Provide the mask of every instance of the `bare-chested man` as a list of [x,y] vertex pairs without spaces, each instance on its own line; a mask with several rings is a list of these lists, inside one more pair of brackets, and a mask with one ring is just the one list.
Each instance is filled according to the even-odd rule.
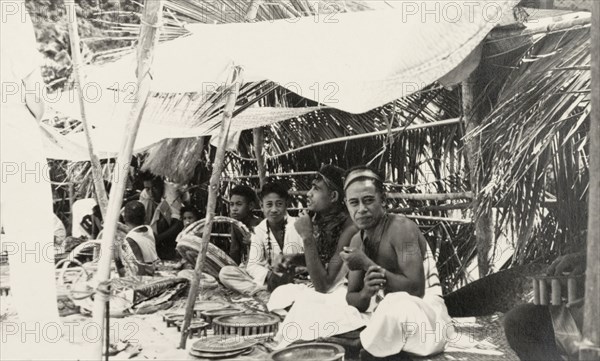
[[402,216],[387,214],[384,207],[385,199],[382,178],[373,170],[363,166],[354,168],[347,173],[344,185],[347,206],[351,217],[360,231],[351,241],[351,245],[340,254],[350,269],[346,299],[349,305],[354,307],[369,319],[364,330],[360,334],[361,345],[366,350],[362,354],[368,357],[384,357],[397,354],[401,351],[423,356],[434,354],[443,350],[448,336],[453,331],[442,295],[434,259],[425,239],[414,222]]

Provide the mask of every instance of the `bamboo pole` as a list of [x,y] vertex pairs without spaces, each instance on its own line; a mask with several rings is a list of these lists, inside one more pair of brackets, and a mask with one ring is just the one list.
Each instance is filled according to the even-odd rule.
[[[262,188],[266,180],[266,176],[265,157],[263,145],[264,145],[264,130],[262,127],[253,129],[253,135],[254,151],[257,163],[259,179],[260,188]],[[246,22],[255,22],[258,10],[262,1],[260,0],[252,0],[248,7],[246,17]]]
[[[292,176],[313,176],[319,173],[315,171],[303,171],[301,172],[276,173],[271,174],[269,175],[275,177]],[[260,175],[242,175],[238,176],[234,176],[229,179],[242,179],[259,178],[260,180]]]
[[[427,201],[443,201],[465,199],[473,199],[474,197],[472,192],[459,192],[455,193],[387,193],[386,196],[387,199],[402,199],[406,200]],[[287,193],[291,196],[302,196],[307,195],[308,191],[290,191]]]
[[247,9],[247,11],[245,21],[248,22],[255,22],[256,20],[258,9],[259,9],[262,2],[262,0],[252,0]]
[[591,121],[589,135],[590,149],[588,208],[587,258],[585,288],[583,338],[579,360],[600,360],[600,326],[598,322],[600,318],[600,309],[599,305],[600,295],[600,269],[598,262],[600,255],[600,220],[597,216],[600,212],[600,2],[594,1],[592,7],[591,59],[592,63],[592,104]]
[[150,85],[151,81],[150,70],[153,60],[154,50],[159,38],[159,30],[162,14],[162,0],[146,0],[142,18],[142,24],[137,52],[137,90],[134,94],[133,105],[128,116],[120,151],[115,166],[116,171],[113,172],[111,194],[105,222],[104,235],[102,241],[101,253],[96,278],[98,286],[96,290],[93,314],[95,325],[100,328],[100,338],[94,348],[94,359],[102,360],[103,331],[105,308],[108,297],[102,287],[104,282],[108,280],[110,275],[110,266],[114,248],[113,241],[116,233],[119,214],[122,204],[133,148],[143,113],[150,91]]
[[73,206],[75,194],[74,193],[74,186],[72,182],[70,182],[68,183],[69,203],[69,212],[70,216],[69,217],[71,228],[72,230],[73,228]]
[[469,219],[461,219],[457,218],[441,217],[429,216],[409,215],[405,215],[405,217],[410,219],[425,220],[429,221],[446,222],[454,223],[467,224],[471,224],[473,220]]
[[459,192],[455,193],[390,193],[386,194],[386,198],[395,199],[413,200],[424,201],[442,201],[464,199],[473,199],[474,197],[472,192]]
[[255,157],[256,157],[258,170],[258,176],[261,190],[266,181],[266,174],[265,157],[263,145],[264,145],[264,128],[254,128],[253,131],[253,137]]
[[[491,209],[480,209],[476,196],[472,203],[472,208],[475,225],[475,234],[477,245],[477,250],[479,277],[484,277],[490,272],[490,264],[489,253],[493,240],[493,229],[491,213]],[[481,105],[477,102],[483,87],[477,82],[478,74],[476,69],[462,85],[462,104],[463,120],[465,124],[465,133],[469,135],[481,122],[483,117]],[[480,135],[468,139],[465,143],[464,150],[469,169],[469,173],[471,188],[474,194],[478,194],[481,185],[479,176],[480,170],[480,161],[478,157],[480,153]]]
[[226,149],[225,145],[228,137],[231,123],[232,115],[242,81],[243,71],[240,67],[235,67],[227,85],[229,94],[227,96],[219,135],[219,139],[211,176],[207,205],[206,218],[200,251],[197,258],[192,282],[186,305],[186,310],[183,324],[181,328],[181,336],[179,348],[185,349],[189,330],[188,329],[192,316],[199,285],[200,278],[205,261],[210,237],[217,200],[221,174],[223,170],[223,166]]
[[99,159],[95,153],[87,119],[85,108],[85,103],[84,95],[82,91],[82,83],[83,78],[81,67],[83,63],[81,55],[80,42],[75,4],[74,0],[63,0],[67,11],[67,21],[70,41],[75,87],[78,91],[78,98],[80,107],[82,124],[88,147],[88,151],[90,158],[93,182],[96,192],[97,199],[102,216],[106,218],[106,211],[108,203],[108,199],[104,185],[102,174],[102,168]]
[[266,157],[268,159],[272,159],[314,147],[326,145],[335,143],[355,140],[365,138],[385,135],[397,133],[405,131],[409,131],[430,128],[441,126],[455,125],[460,123],[460,117],[451,119],[421,124],[406,126],[394,128],[390,130],[386,130],[349,136],[336,138],[314,143],[293,149],[274,155]]
[[470,209],[470,203],[460,203],[458,204],[447,204],[434,206],[414,207],[402,207],[394,208],[387,211],[393,213],[414,213],[418,212],[441,211],[445,211]]
[[591,19],[590,13],[583,11],[561,15],[558,19],[550,17],[543,19],[539,19],[534,22],[524,24],[525,28],[523,29],[519,28],[517,29],[500,27],[492,30],[484,41],[486,43],[520,37],[528,37],[539,34],[546,33],[551,34],[551,33],[563,31],[577,27],[582,27],[589,26]]

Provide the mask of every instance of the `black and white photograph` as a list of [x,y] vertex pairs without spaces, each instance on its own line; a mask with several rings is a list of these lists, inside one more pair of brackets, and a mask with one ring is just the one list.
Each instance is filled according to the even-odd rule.
[[356,361],[600,361],[600,0],[0,0],[0,360],[113,361],[121,360]]

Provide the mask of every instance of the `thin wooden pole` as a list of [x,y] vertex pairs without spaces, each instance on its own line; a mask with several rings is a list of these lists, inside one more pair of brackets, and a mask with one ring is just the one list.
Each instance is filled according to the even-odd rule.
[[102,216],[106,218],[106,211],[108,203],[108,199],[104,185],[102,174],[102,168],[99,159],[95,153],[87,119],[85,108],[85,101],[82,89],[82,80],[84,79],[81,68],[83,63],[81,53],[75,4],[74,0],[64,0],[68,18],[67,21],[71,47],[71,52],[74,78],[75,82],[75,87],[78,91],[78,98],[80,107],[82,124],[87,142],[89,155],[91,164],[93,181],[96,192],[97,199]]
[[459,124],[461,120],[459,117],[451,119],[427,123],[407,126],[394,128],[390,130],[386,130],[368,133],[336,138],[314,143],[293,149],[274,155],[266,157],[272,159],[315,147],[341,142],[349,141],[366,138],[397,133],[405,131],[410,131],[429,128]]
[[[443,201],[454,200],[467,199],[472,200],[474,197],[472,192],[458,192],[456,193],[387,193],[385,198],[392,199],[399,199],[421,201]],[[302,196],[307,195],[309,191],[290,191],[287,193],[291,196]]]
[[219,139],[211,176],[207,205],[206,218],[201,245],[201,249],[197,258],[192,282],[187,301],[184,320],[181,330],[180,349],[185,349],[190,324],[197,295],[200,279],[205,262],[208,245],[210,238],[217,200],[221,175],[223,168],[226,151],[226,143],[229,133],[232,116],[239,92],[243,76],[243,70],[239,67],[235,67],[227,85],[228,93],[219,135]]
[[259,9],[262,2],[262,0],[252,0],[247,9],[245,21],[248,22],[255,22],[257,17],[258,9]]
[[[480,209],[476,196],[472,203],[472,208],[475,225],[475,234],[477,245],[477,250],[479,277],[484,277],[490,272],[490,264],[489,253],[493,240],[493,230],[491,213],[491,209]],[[481,106],[477,101],[480,96],[481,86],[477,83],[478,72],[474,71],[462,85],[462,108],[466,134],[471,133],[481,122],[483,117]],[[480,166],[479,162],[480,146],[481,139],[479,135],[465,142],[464,150],[469,168],[471,189],[475,195],[479,192],[481,184],[479,173]]]
[[262,188],[266,181],[266,169],[264,147],[264,128],[254,128],[253,131],[254,153],[257,161],[258,173],[260,188]]
[[600,317],[600,309],[599,305],[600,295],[600,267],[597,262],[600,257],[600,220],[598,216],[600,212],[600,1],[594,1],[592,7],[592,25],[591,48],[592,74],[592,104],[591,121],[589,134],[590,148],[589,184],[588,205],[587,264],[585,286],[584,320],[583,331],[583,341],[580,350],[580,360],[600,360],[600,326],[598,321]]
[[69,203],[69,208],[70,210],[69,215],[70,213],[69,220],[70,220],[71,230],[73,229],[73,213],[74,193],[74,186],[72,182],[70,182],[68,183]]
[[474,197],[472,192],[458,192],[454,193],[390,193],[386,194],[386,198],[395,199],[413,200],[424,201],[442,201],[464,199],[473,199]]
[[110,268],[114,247],[113,242],[116,233],[119,214],[122,205],[123,195],[127,181],[133,148],[143,113],[150,91],[151,76],[150,71],[153,60],[154,50],[159,38],[159,31],[162,15],[162,0],[147,0],[145,3],[137,53],[137,90],[134,94],[133,104],[128,117],[119,155],[116,161],[112,179],[113,183],[111,190],[109,204],[105,221],[104,235],[102,240],[101,253],[96,278],[98,285],[96,290],[93,314],[94,322],[100,329],[100,336],[94,347],[93,359],[102,360],[102,349],[104,331],[102,332],[105,304],[108,299],[103,283],[110,278]]
[[[254,128],[253,131],[253,135],[254,151],[257,163],[259,179],[260,189],[265,184],[266,178],[265,153],[264,155],[264,128]],[[247,11],[245,20],[252,23],[256,21],[258,10],[262,1],[260,0],[252,0],[249,5]]]

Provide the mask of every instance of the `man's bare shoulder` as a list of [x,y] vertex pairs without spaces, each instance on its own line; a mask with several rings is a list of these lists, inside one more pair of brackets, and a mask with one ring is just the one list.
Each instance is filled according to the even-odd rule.
[[420,232],[418,227],[416,223],[410,219],[403,215],[391,214],[393,215],[389,215],[390,219],[389,230],[394,232],[394,234],[414,234]]
[[342,231],[344,233],[355,235],[357,234],[359,230],[357,226],[355,224],[349,216],[343,226]]
[[408,218],[402,215],[390,215],[390,222],[387,234],[394,236],[391,239],[391,244],[405,248],[407,245],[419,245],[420,248],[424,247],[421,244],[424,239],[417,224]]
[[361,233],[357,231],[352,237],[350,241],[350,246],[354,248],[356,248],[362,245],[362,239],[360,234]]

